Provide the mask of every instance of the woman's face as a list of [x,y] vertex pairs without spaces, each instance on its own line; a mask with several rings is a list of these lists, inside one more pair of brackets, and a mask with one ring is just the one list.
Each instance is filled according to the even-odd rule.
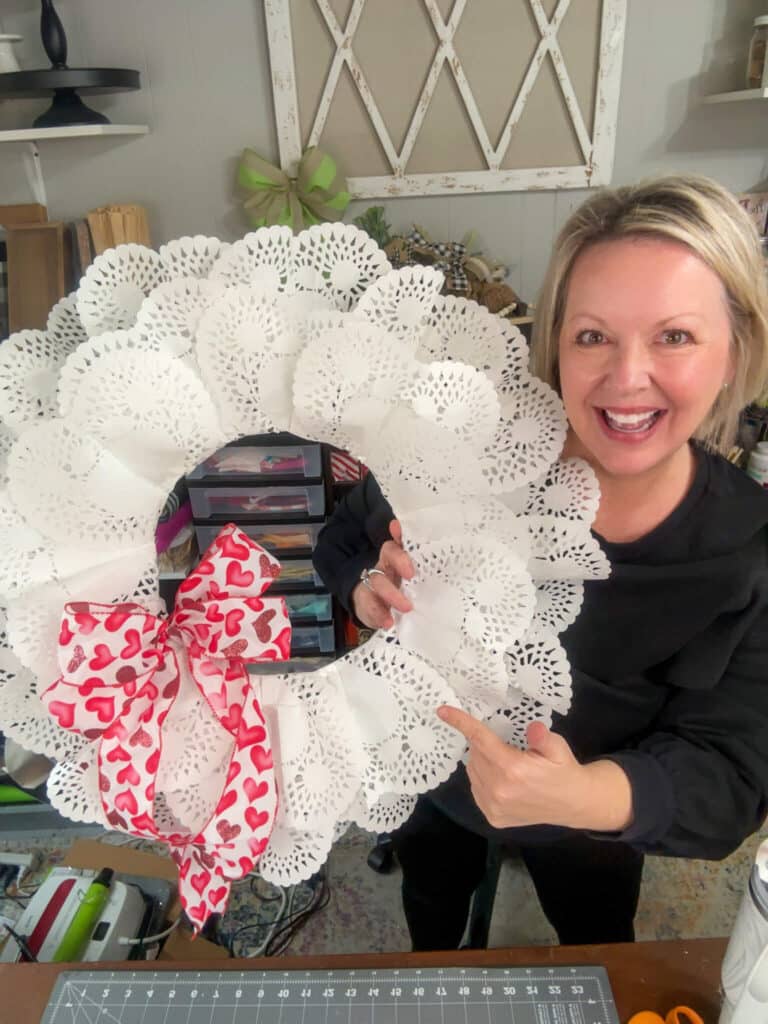
[[573,266],[559,340],[559,364],[562,395],[569,422],[586,455],[611,475],[633,475],[653,470],[681,450],[705,418],[722,387],[731,378],[731,331],[724,289],[717,275],[683,245],[671,241],[639,238],[599,243],[582,252]]

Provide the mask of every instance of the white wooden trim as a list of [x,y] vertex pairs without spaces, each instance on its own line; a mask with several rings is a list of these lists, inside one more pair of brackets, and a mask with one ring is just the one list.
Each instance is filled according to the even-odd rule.
[[346,30],[342,31],[331,8],[325,0],[317,0],[317,5],[325,21],[336,47],[332,63],[321,96],[309,138],[309,145],[316,145],[321,135],[327,119],[341,70],[346,62],[346,46],[351,47],[351,41],[356,29],[366,0],[355,0],[349,14]]
[[[411,155],[428,109],[444,63],[446,58],[446,44],[441,39],[437,49],[422,90],[412,116],[400,153],[400,166],[405,167]],[[464,0],[457,0],[458,3]]]
[[551,27],[539,0],[529,0],[530,5],[542,37],[546,37],[548,50],[561,91],[585,161],[589,161],[592,148],[592,142],[587,131],[581,112],[565,63],[557,38],[556,32],[570,4],[570,0],[561,0],[555,15],[559,15],[556,28]]
[[[398,173],[401,169],[399,165],[399,158],[361,66],[357,60],[351,45],[352,36],[366,0],[355,0],[348,22],[347,31],[341,32],[328,0],[314,0],[322,14],[337,46],[337,52],[347,64],[362,101],[367,111],[378,139],[392,168]],[[316,144],[319,134],[312,133],[311,144]],[[327,80],[320,103],[326,99]],[[333,97],[332,92],[326,101],[329,108]],[[354,28],[349,27],[356,13]]]
[[[464,11],[467,0],[456,0],[447,24],[443,20],[442,15],[434,0],[423,0],[439,40],[439,44],[431,65],[407,132],[400,156],[402,171],[406,167],[433,96],[439,76],[446,61],[450,59],[451,54],[455,55],[452,44],[452,35]],[[485,152],[487,145],[479,138],[480,143]]]
[[546,24],[546,29],[540,32],[541,37],[522,82],[503,132],[499,141],[498,152],[502,155],[507,152],[510,142],[511,134],[520,119],[526,102],[536,81],[542,65],[549,51],[549,36],[557,32],[570,4],[570,0],[561,0],[553,15],[552,21]]
[[[350,190],[358,198],[403,195],[454,194],[469,192],[578,188],[610,182],[613,164],[627,0],[603,0],[593,130],[591,139],[557,37],[571,0],[560,0],[549,21],[539,0],[527,0],[541,35],[495,149],[454,45],[454,36],[468,0],[456,0],[446,22],[435,0],[411,0],[424,5],[439,41],[401,147],[398,153],[353,48],[353,40],[366,0],[354,0],[344,29],[340,26],[328,0],[304,0],[317,6],[336,47],[308,137],[310,145],[320,142],[342,70],[346,63],[393,174],[389,175],[348,178]],[[554,168],[528,168],[506,172],[500,166],[547,55],[551,58],[563,99],[583,156],[583,164]],[[406,174],[406,169],[429,108],[441,72],[447,61],[488,169],[483,171]],[[265,4],[281,167],[291,173],[302,153],[296,88],[289,0],[265,0]]]
[[622,0],[604,0],[601,23],[599,69],[595,100],[595,109],[591,161],[588,161],[589,184],[595,186],[610,184],[613,172],[616,130],[620,88],[623,44],[626,19],[626,3]]
[[[351,177],[347,179],[349,189],[356,198],[397,197],[401,196],[466,194],[471,193],[585,188],[591,184],[588,167],[576,165],[550,168],[489,171],[448,172],[440,174],[416,174],[397,176]],[[493,188],[489,187],[489,178],[493,179]]]
[[[448,22],[445,22],[435,0],[423,0],[425,6],[440,41],[443,61],[447,60],[477,139],[481,147],[489,169],[496,169],[496,154],[489,138],[481,115],[453,43],[455,33],[466,5],[466,0],[457,0],[451,12]],[[433,89],[429,93],[430,100]]]
[[292,32],[288,0],[264,0],[272,82],[273,98],[281,168],[292,175],[302,154],[301,136],[295,78]]

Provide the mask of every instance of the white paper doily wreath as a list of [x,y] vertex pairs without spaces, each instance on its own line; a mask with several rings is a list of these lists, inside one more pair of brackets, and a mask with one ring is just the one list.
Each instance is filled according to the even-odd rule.
[[[416,610],[356,651],[314,673],[251,677],[272,738],[279,803],[276,824],[258,867],[266,879],[290,885],[320,868],[342,823],[353,821],[373,830],[392,829],[408,817],[416,796],[448,778],[463,754],[462,737],[436,719],[436,705],[451,702],[487,719],[505,738],[520,742],[527,723],[568,709],[571,680],[558,636],[579,611],[583,580],[607,576],[608,566],[589,530],[598,502],[597,484],[585,463],[558,461],[567,426],[557,394],[527,373],[526,343],[516,328],[475,303],[441,296],[442,274],[419,266],[393,272],[379,248],[355,226],[320,225],[294,236],[288,228],[264,228],[229,246],[208,238],[181,238],[157,252],[131,244],[98,256],[75,293],[53,310],[46,332],[22,331],[4,343],[0,357],[0,549],[0,600],[6,612],[0,660],[0,729],[25,747],[57,759],[48,787],[53,805],[68,818],[104,823],[93,742],[57,726],[38,696],[57,679],[56,641],[66,602],[139,603],[150,613],[161,613],[153,531],[172,485],[214,451],[241,436],[282,430],[346,448],[369,464],[399,518],[418,573],[408,587]],[[155,806],[156,820],[195,829],[209,817],[232,757],[232,738],[193,687],[178,695],[165,723]]]

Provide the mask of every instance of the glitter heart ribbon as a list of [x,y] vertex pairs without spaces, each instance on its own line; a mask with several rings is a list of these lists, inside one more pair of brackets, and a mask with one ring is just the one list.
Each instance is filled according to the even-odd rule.
[[[221,531],[195,570],[180,584],[171,616],[160,619],[137,604],[104,605],[89,603],[68,603],[61,624],[58,653],[61,677],[42,694],[42,700],[59,725],[98,743],[99,794],[107,821],[115,828],[137,836],[166,842],[179,869],[181,901],[197,931],[212,912],[224,912],[231,882],[251,872],[268,842],[278,807],[271,748],[261,707],[255,698],[245,666],[247,662],[286,660],[290,655],[291,630],[284,598],[262,596],[280,571],[280,563],[231,523]],[[163,724],[186,676],[190,676],[222,726],[235,740],[223,790],[209,820],[197,831],[165,830],[156,825],[156,782],[161,753]]]

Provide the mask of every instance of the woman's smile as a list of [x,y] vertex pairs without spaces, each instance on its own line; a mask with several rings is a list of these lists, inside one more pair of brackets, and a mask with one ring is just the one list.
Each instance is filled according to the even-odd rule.
[[596,412],[603,427],[609,436],[616,435],[614,439],[632,443],[646,439],[659,424],[662,418],[666,413],[666,409],[654,408],[596,408]]

